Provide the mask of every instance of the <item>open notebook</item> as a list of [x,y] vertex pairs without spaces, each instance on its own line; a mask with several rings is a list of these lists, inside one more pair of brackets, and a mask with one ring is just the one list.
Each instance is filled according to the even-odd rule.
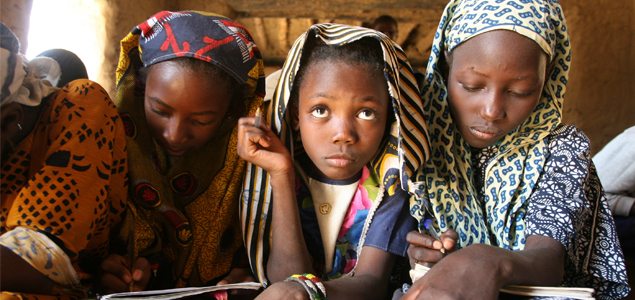
[[100,296],[98,299],[102,300],[111,299],[161,299],[165,300],[170,299],[178,299],[220,291],[241,290],[257,290],[261,288],[260,284],[256,282],[247,282],[243,283],[239,283],[223,285],[200,287],[177,288],[173,289],[143,291],[135,292],[129,292],[117,293]]
[[[554,287],[532,286],[511,285],[505,287],[500,290],[501,294],[506,294],[511,295],[531,297],[560,297],[574,299],[595,299],[593,295],[595,289],[589,288],[565,287]],[[410,270],[410,276],[413,282],[425,275],[430,268],[419,264],[416,264],[414,269]]]

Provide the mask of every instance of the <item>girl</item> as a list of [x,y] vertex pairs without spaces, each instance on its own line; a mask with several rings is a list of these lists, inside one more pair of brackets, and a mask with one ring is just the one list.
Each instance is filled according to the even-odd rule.
[[[413,225],[407,211],[408,185],[410,176],[427,157],[427,136],[412,70],[402,50],[387,37],[373,30],[334,24],[319,24],[313,26],[296,41],[281,72],[281,78],[266,115],[271,127],[260,123],[260,117],[239,120],[239,155],[250,163],[247,170],[241,212],[246,243],[254,271],[263,283],[274,282],[261,296],[265,298],[298,297],[316,299],[327,296],[331,299],[350,298],[384,298],[388,279],[395,256],[405,254],[405,233]],[[318,276],[328,279],[342,278],[322,284]]]
[[239,24],[224,17],[193,11],[173,12],[163,11],[138,26],[121,42],[121,55],[117,73],[117,101],[126,129],[130,162],[130,197],[132,204],[120,240],[129,244],[119,250],[121,255],[114,255],[101,266],[105,272],[101,282],[108,291],[137,290],[189,286],[197,286],[239,281],[249,278],[239,229],[235,225],[238,215],[239,177],[244,173],[244,162],[240,161],[236,152],[235,122],[247,111],[253,112],[261,103],[264,92],[263,65],[259,51],[248,32]]
[[[591,159],[588,138],[575,127],[561,124],[562,107],[571,59],[571,47],[561,6],[555,1],[455,1],[448,3],[434,40],[423,92],[433,134],[432,147],[434,155],[418,176],[418,197],[411,204],[412,213],[419,221],[423,235],[413,233],[407,238],[412,245],[409,253],[412,261],[439,262],[408,291],[407,299],[443,298],[488,299],[496,298],[501,287],[511,284],[594,287],[598,298],[620,298],[628,294],[623,256],[616,238],[613,222]],[[444,258],[439,249],[450,250],[460,249]],[[440,241],[431,238],[441,234]]]
[[[0,23],[0,81],[3,87],[0,99],[1,144],[0,233],[0,299],[18,299],[27,298],[50,299],[86,298],[93,275],[98,273],[98,262],[105,258],[109,247],[109,237],[125,211],[127,162],[126,145],[123,125],[114,105],[105,90],[96,83],[84,79],[74,80],[61,89],[52,87],[50,83],[59,81],[60,66],[51,58],[38,58],[38,67],[21,56],[17,37],[4,24]],[[40,73],[44,70],[58,72]]]

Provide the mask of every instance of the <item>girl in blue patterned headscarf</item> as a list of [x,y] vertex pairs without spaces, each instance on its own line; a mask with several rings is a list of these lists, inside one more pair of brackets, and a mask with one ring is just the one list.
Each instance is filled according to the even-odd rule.
[[[589,141],[583,133],[574,127],[561,124],[562,107],[571,59],[571,47],[562,10],[557,1],[466,1],[454,0],[447,5],[435,36],[422,92],[431,131],[432,156],[418,177],[418,197],[411,202],[411,212],[419,221],[421,231],[429,235],[446,237],[457,233],[453,242],[445,241],[449,247],[465,248],[461,255],[481,251],[481,257],[506,257],[495,249],[514,250],[519,256],[536,251],[536,240],[547,241],[557,250],[544,252],[533,266],[536,270],[556,252],[557,270],[564,270],[563,285],[595,287],[599,296],[622,296],[628,294],[622,254],[615,237],[614,225],[589,155]],[[411,253],[414,260],[422,258],[423,248],[413,247]],[[496,284],[525,283],[558,284],[553,281],[520,282],[496,281]],[[453,255],[441,261],[448,267],[461,256]],[[412,235],[416,246],[428,237]],[[475,243],[497,247],[471,247]],[[526,55],[532,48],[537,54]]]

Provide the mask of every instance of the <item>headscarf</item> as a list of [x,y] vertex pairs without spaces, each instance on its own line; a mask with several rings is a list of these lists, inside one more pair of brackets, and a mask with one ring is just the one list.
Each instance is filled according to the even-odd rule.
[[[240,177],[244,171],[244,164],[236,154],[236,119],[226,119],[218,134],[204,146],[182,158],[168,162],[167,154],[152,138],[147,125],[143,107],[145,86],[139,78],[139,69],[161,62],[182,57],[187,57],[207,62],[223,70],[247,89],[244,104],[248,113],[252,113],[261,105],[264,94],[264,70],[261,55],[251,36],[242,25],[228,18],[207,13],[190,11],[175,12],[161,11],[137,26],[121,42],[121,54],[116,76],[117,88],[116,99],[126,128],[130,166],[130,194],[135,206],[129,209],[134,216],[135,244],[129,252],[146,256],[158,252],[167,247],[174,253],[164,252],[173,260],[174,274],[178,279],[177,286],[205,284],[229,271],[235,254],[242,246],[239,229],[234,226],[238,215],[238,196],[240,189]],[[161,227],[168,228],[166,232],[161,232]]]
[[4,105],[9,103],[14,102],[29,106],[38,106],[44,98],[56,91],[52,86],[51,82],[59,80],[59,67],[54,60],[38,60],[37,64],[29,62],[24,55],[19,52],[20,46],[18,39],[12,31],[4,24],[0,22],[0,82],[2,82],[0,100],[0,104]]
[[53,86],[62,87],[71,81],[78,79],[88,79],[88,74],[85,66],[82,60],[74,53],[65,49],[49,49],[37,55],[38,58],[47,57],[55,60],[60,66],[61,76],[58,83]]
[[[409,191],[410,179],[419,167],[428,158],[427,128],[425,124],[420,98],[413,71],[402,49],[384,35],[373,30],[359,27],[336,24],[317,24],[310,27],[308,31],[298,38],[290,50],[281,72],[268,114],[265,117],[272,129],[292,153],[297,153],[301,149],[294,149],[295,139],[287,110],[289,100],[307,41],[318,39],[328,45],[339,46],[351,43],[363,38],[371,38],[377,40],[382,49],[384,61],[384,76],[386,80],[395,120],[386,132],[387,142],[370,163],[372,170],[380,179],[381,190],[391,194],[398,188]],[[248,164],[245,179],[240,211],[245,243],[253,272],[263,284],[267,284],[266,272],[265,268],[270,246],[272,197],[269,174],[255,165]]]
[[[559,3],[555,0],[522,2],[487,0],[453,0],[446,6],[434,39],[426,73],[423,97],[432,135],[433,155],[418,176],[418,197],[411,200],[411,213],[431,234],[437,235],[451,228],[457,231],[459,237],[458,246],[463,247],[473,243],[493,244],[506,249],[523,250],[525,241],[524,222],[528,200],[544,167],[548,135],[561,123],[562,107],[571,59],[570,42],[564,17]],[[539,102],[524,123],[501,139],[495,146],[496,156],[486,168],[483,199],[484,209],[480,205],[477,189],[472,182],[475,171],[471,164],[472,156],[469,146],[454,125],[448,103],[448,92],[439,64],[445,51],[450,52],[462,43],[478,35],[494,30],[510,30],[535,41],[548,56],[548,61],[551,67]],[[431,222],[424,221],[426,209],[433,217]]]

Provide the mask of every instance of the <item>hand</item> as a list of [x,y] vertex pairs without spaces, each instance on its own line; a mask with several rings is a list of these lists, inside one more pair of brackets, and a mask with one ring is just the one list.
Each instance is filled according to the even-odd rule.
[[503,286],[503,280],[499,274],[500,266],[500,261],[495,252],[504,250],[485,245],[473,245],[466,248],[456,251],[437,263],[422,277],[413,284],[402,300],[425,299],[498,299],[499,289]]
[[412,269],[416,263],[417,263],[430,267],[442,259],[445,255],[454,251],[458,237],[456,231],[449,229],[441,235],[439,241],[428,235],[420,233],[417,231],[412,231],[408,233],[406,239],[410,243],[407,251],[411,267]]
[[304,300],[308,300],[310,299],[309,295],[305,289],[299,283],[287,281],[280,281],[270,286],[263,291],[256,299],[258,300],[275,299],[275,300],[282,299]]
[[238,123],[238,140],[237,151],[240,157],[249,162],[262,168],[268,172],[273,176],[277,174],[287,174],[293,171],[293,166],[289,152],[279,139],[266,124],[262,124],[258,127],[254,127],[255,117],[246,117],[240,119]]
[[250,271],[249,268],[241,268],[235,267],[237,268],[232,268],[227,276],[218,282],[217,285],[221,285],[235,283],[250,282],[254,282],[255,280]]
[[151,267],[149,262],[146,258],[140,257],[135,260],[132,268],[130,268],[129,260],[120,255],[112,254],[103,261],[101,265],[102,273],[100,280],[101,285],[104,290],[109,293],[132,291],[140,291],[145,290],[149,281],[151,272]]
[[[227,276],[218,282],[217,285],[223,285],[235,283],[250,282],[254,282],[255,278],[251,274],[250,270],[247,268],[232,268]],[[239,294],[239,290],[232,290],[230,291],[222,291],[214,292],[213,295],[216,300],[225,300],[229,299],[229,295],[235,295]]]

